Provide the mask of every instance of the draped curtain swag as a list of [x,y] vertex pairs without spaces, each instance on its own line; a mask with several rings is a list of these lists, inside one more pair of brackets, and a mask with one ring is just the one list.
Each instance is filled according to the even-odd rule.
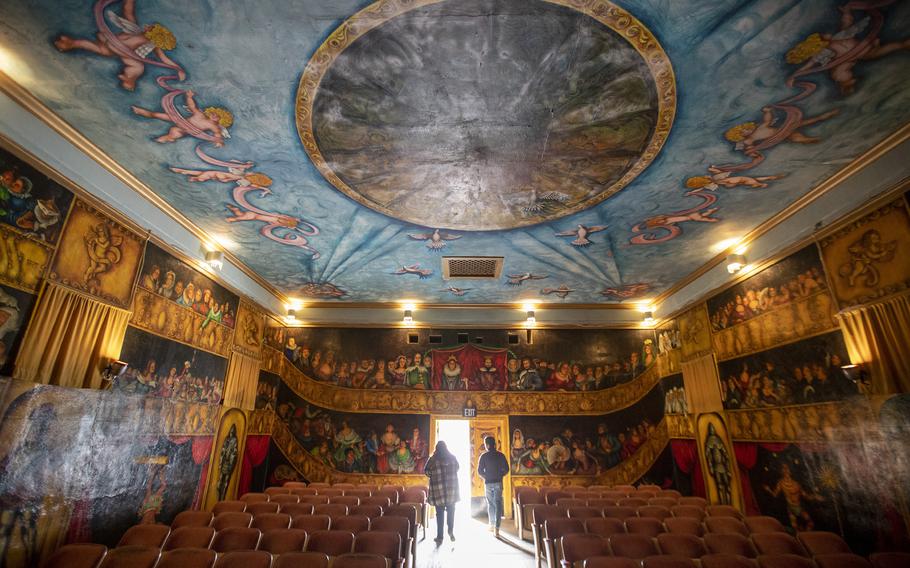
[[224,400],[224,406],[239,408],[246,410],[254,410],[260,370],[260,359],[247,356],[235,351],[231,355],[227,373]]
[[46,282],[28,327],[15,365],[14,378],[26,381],[70,387],[100,388],[102,384],[101,371],[108,360],[118,357],[130,317],[130,311],[113,307],[66,288]]
[[689,412],[697,413],[722,411],[723,407],[717,367],[713,352],[681,364],[684,384]]
[[886,394],[910,392],[910,313],[910,292],[877,303],[858,307],[839,313],[837,317],[852,362],[865,364],[870,372],[873,392],[877,394]]

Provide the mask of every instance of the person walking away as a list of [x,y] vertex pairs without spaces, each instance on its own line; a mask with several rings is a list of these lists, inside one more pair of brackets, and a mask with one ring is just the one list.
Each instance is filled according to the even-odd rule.
[[434,454],[430,457],[425,466],[424,472],[429,478],[429,489],[428,502],[435,507],[437,528],[436,545],[439,546],[443,540],[444,523],[448,523],[448,534],[451,541],[455,542],[454,529],[454,514],[455,504],[459,499],[458,481],[457,474],[459,465],[454,455],[448,450],[444,441],[439,441],[436,445]]
[[503,453],[496,449],[496,440],[491,436],[487,436],[484,440],[486,450],[479,459],[477,472],[484,480],[490,530],[498,537],[504,508],[503,501],[503,478],[509,471],[509,465]]

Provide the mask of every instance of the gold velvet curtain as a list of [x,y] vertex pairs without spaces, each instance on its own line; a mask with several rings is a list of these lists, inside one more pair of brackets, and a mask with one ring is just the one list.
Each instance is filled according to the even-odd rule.
[[718,373],[713,352],[692,360],[681,363],[684,385],[686,393],[689,413],[698,413],[718,411],[723,409]]
[[910,294],[904,294],[885,301],[852,309],[838,314],[838,318],[852,362],[865,364],[871,374],[873,392],[877,394],[903,393],[910,392]]
[[231,356],[226,379],[224,401],[225,407],[233,407],[251,411],[255,408],[260,367],[260,360],[234,351]]
[[51,283],[46,283],[30,322],[15,364],[14,377],[26,381],[72,387],[98,388],[102,385],[101,370],[107,359],[116,358],[119,354],[130,317],[129,311],[113,307],[71,290]]

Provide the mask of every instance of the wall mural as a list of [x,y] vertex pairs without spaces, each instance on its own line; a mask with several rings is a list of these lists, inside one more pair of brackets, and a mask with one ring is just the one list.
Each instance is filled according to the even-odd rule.
[[51,245],[56,244],[73,197],[71,192],[7,150],[0,149],[0,223],[14,228],[30,238]]
[[13,368],[13,363],[17,354],[21,340],[24,336],[31,312],[37,297],[32,294],[4,285],[0,285],[0,374],[11,375]]
[[134,301],[131,324],[156,334],[225,356],[229,355],[239,303],[238,296],[153,244],[148,244]]
[[509,444],[512,473],[518,475],[598,475],[633,456],[641,445],[654,435],[655,428],[663,417],[663,390],[656,386],[647,396],[630,408],[599,416],[509,416],[509,427],[512,435]]
[[718,413],[707,413],[698,415],[696,422],[696,440],[699,453],[699,460],[704,474],[706,497],[711,504],[731,505],[741,509],[743,504],[741,484],[731,443],[724,420]]
[[430,415],[359,413],[343,413],[318,407],[307,402],[282,383],[279,388],[277,418],[284,423],[297,442],[315,458],[327,466],[345,473],[401,474],[421,472],[428,456]]
[[656,362],[657,355],[653,332],[633,330],[580,331],[576,330],[534,330],[534,345],[529,345],[515,332],[519,343],[510,345],[507,331],[471,330],[465,332],[473,343],[458,344],[457,332],[447,330],[429,331],[427,335],[438,335],[441,347],[430,347],[426,341],[417,345],[407,344],[407,330],[296,328],[274,331],[280,328],[270,328],[269,343],[283,350],[285,357],[305,374],[315,379],[347,387],[372,389],[387,388],[408,388],[442,390],[512,390],[516,391],[567,390],[589,391],[607,388],[630,381]]
[[134,284],[145,246],[145,238],[136,234],[80,199],[76,199],[62,235],[47,279],[73,289],[90,294],[118,307],[129,308],[132,299]]
[[[41,559],[65,542],[101,542],[113,546],[130,525],[154,522],[169,523],[177,512],[192,506],[199,490],[201,471],[208,458],[214,424],[188,405],[163,400],[129,396],[116,392],[85,389],[72,389],[3,380],[0,429],[0,564],[12,568],[41,565]],[[191,419],[186,423],[165,418],[174,414]],[[123,416],[142,417],[135,420],[122,420]]]
[[[309,0],[291,6],[277,0],[259,2],[254,19],[238,0],[219,4],[217,27],[200,34],[200,22],[211,20],[208,3],[136,0],[18,0],[8,5],[0,41],[31,75],[28,87],[38,98],[198,225],[232,236],[242,260],[288,295],[336,301],[386,301],[399,298],[402,278],[413,279],[411,294],[425,302],[509,302],[534,296],[543,301],[620,302],[663,291],[712,257],[706,244],[724,239],[734,227],[756,227],[862,154],[910,117],[909,95],[899,82],[906,63],[910,6],[891,0],[806,0],[782,13],[757,4],[746,9],[736,4],[638,2],[630,13],[604,0],[581,4],[552,0],[486,2],[418,1],[342,2],[332,19],[320,17],[322,4]],[[462,286],[442,282],[435,267],[440,250],[508,258],[502,279]],[[242,38],[232,31],[268,21],[273,33]],[[474,33],[478,16],[502,23],[496,36]],[[442,129],[429,118],[443,113],[458,117],[456,129]],[[262,53],[296,53],[295,63],[262,60]],[[60,92],[59,83],[78,85],[78,95]],[[898,181],[890,171],[880,179],[883,187]],[[426,37],[447,37],[451,42],[425,44]],[[301,31],[300,17],[319,24]],[[472,115],[506,117],[475,122]]]
[[841,367],[850,363],[841,331],[830,333],[805,339],[766,351],[719,363],[718,368],[724,395],[724,407],[729,409],[770,407],[794,404],[808,404],[842,399],[859,393],[857,385],[849,380]]
[[711,298],[706,302],[712,328],[714,348],[719,360],[758,351],[805,336],[836,328],[833,318],[834,308],[816,246],[811,244],[757,274]]
[[840,307],[845,308],[860,303],[870,302],[882,297],[908,289],[910,285],[910,271],[907,267],[906,255],[910,248],[910,215],[902,198],[892,202],[847,225],[819,242]]
[[281,376],[263,370],[260,372],[255,403],[255,410],[276,410],[279,385],[281,382]]
[[209,404],[219,404],[222,400],[228,360],[197,349],[147,333],[137,328],[128,326],[119,358],[129,364],[128,371],[111,386],[116,390],[129,393],[150,395],[190,402]]
[[666,414],[688,414],[688,406],[682,373],[678,373],[662,378],[660,384],[665,396],[664,408]]

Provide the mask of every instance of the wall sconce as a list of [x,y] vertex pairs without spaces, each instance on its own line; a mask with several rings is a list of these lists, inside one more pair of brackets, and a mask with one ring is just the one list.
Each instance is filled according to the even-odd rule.
[[727,271],[731,274],[735,274],[741,270],[746,264],[746,257],[742,254],[732,253],[727,256],[726,263],[727,261],[726,267]]
[[128,363],[123,361],[112,359],[102,371],[102,379],[109,382],[112,382],[124,374],[128,367]]
[[412,311],[411,309],[406,309],[405,308],[402,322],[406,325],[408,325],[413,324],[413,320]]
[[286,318],[285,318],[288,323],[295,323],[297,320],[297,310],[294,308],[288,308],[286,314]]
[[526,323],[530,325],[534,325],[536,322],[535,310],[527,310],[526,315]]
[[647,311],[645,312],[644,313],[643,324],[647,326],[653,326],[655,322],[652,311]]
[[220,270],[223,266],[223,252],[219,250],[212,250],[207,252],[206,250],[204,259],[206,264],[211,268],[215,270]]

